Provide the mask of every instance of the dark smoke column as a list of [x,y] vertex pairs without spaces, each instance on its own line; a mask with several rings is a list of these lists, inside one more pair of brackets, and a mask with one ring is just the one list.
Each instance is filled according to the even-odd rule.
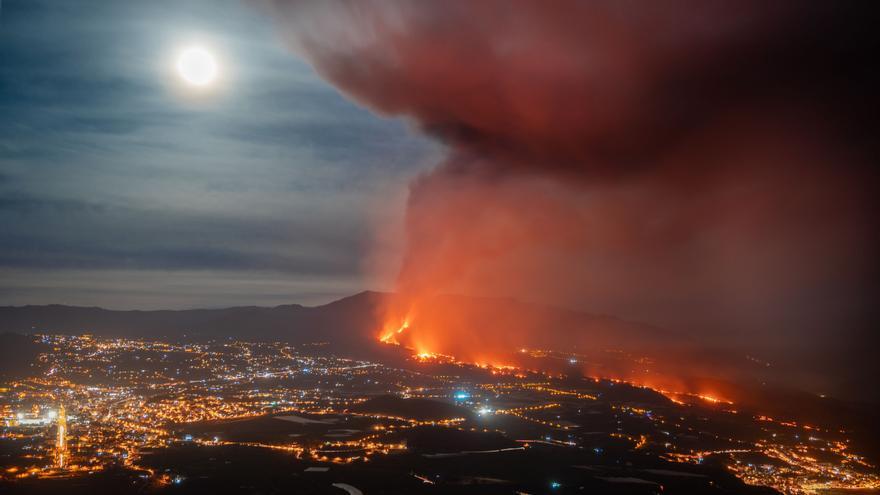
[[[290,45],[336,88],[380,114],[407,117],[426,133],[448,144],[448,159],[412,185],[407,215],[407,252],[399,278],[400,306],[391,309],[392,327],[410,317],[414,342],[458,354],[473,346],[503,346],[503,329],[459,329],[418,321],[419,305],[438,293],[514,295],[640,319],[688,331],[710,343],[812,355],[816,369],[834,368],[834,360],[870,343],[876,292],[876,223],[874,215],[877,81],[869,69],[877,46],[872,17],[857,3],[799,2],[441,1],[277,1],[260,2],[278,21]],[[872,372],[856,364],[853,377]]]

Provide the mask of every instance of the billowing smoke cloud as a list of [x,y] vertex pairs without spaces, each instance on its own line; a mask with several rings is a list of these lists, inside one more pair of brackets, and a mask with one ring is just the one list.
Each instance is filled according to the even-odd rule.
[[807,347],[845,330],[838,343],[864,344],[874,290],[873,160],[877,81],[869,71],[877,39],[868,16],[854,4],[830,2],[540,1],[509,0],[457,1],[275,1],[262,2],[280,21],[289,43],[343,93],[381,114],[402,116],[448,145],[448,159],[412,184],[407,213],[407,248],[399,278],[400,306],[392,309],[392,327],[410,317],[409,342],[466,357],[470,349],[510,346],[504,325],[468,328],[453,318],[419,318],[420,307],[436,294],[510,295],[635,318],[689,331],[711,342]]

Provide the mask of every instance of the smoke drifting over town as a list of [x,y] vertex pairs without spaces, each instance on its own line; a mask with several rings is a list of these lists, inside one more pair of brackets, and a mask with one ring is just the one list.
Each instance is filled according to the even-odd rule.
[[[389,309],[390,329],[409,321],[406,338],[410,345],[467,357],[468,349],[507,346],[508,324],[464,329],[424,308],[436,294],[506,295],[642,320],[698,335],[710,342],[804,351],[841,342],[857,347],[866,343],[875,286],[875,177],[869,168],[875,155],[876,80],[867,62],[877,45],[869,15],[831,3],[776,2],[462,1],[276,1],[259,2],[277,19],[286,42],[344,94],[380,114],[408,118],[421,131],[447,144],[447,158],[411,184],[406,216],[406,250],[398,280],[399,305]],[[835,341],[839,331],[852,337]]]

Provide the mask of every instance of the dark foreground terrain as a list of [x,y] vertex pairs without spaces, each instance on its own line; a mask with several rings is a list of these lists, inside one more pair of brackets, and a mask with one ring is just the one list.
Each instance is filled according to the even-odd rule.
[[718,466],[681,466],[642,456],[625,459],[542,445],[523,450],[442,457],[427,457],[417,451],[377,459],[368,463],[332,464],[327,471],[307,471],[324,465],[297,459],[288,454],[258,448],[178,446],[161,450],[146,456],[143,464],[162,472],[174,473],[169,484],[160,485],[122,470],[101,473],[74,479],[43,479],[3,486],[5,493],[39,494],[60,493],[78,494],[99,493],[228,493],[271,494],[275,493],[342,494],[346,491],[333,485],[344,483],[365,493],[388,494],[446,494],[579,493],[640,494],[669,493],[706,494],[738,493],[745,494],[777,494],[773,489],[747,486]]

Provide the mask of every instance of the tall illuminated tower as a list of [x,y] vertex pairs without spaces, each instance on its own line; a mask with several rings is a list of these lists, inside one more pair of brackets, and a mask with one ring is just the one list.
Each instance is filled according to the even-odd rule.
[[64,468],[67,460],[67,445],[66,438],[67,434],[66,413],[63,405],[61,405],[58,412],[57,421],[56,459],[56,464],[58,468]]

